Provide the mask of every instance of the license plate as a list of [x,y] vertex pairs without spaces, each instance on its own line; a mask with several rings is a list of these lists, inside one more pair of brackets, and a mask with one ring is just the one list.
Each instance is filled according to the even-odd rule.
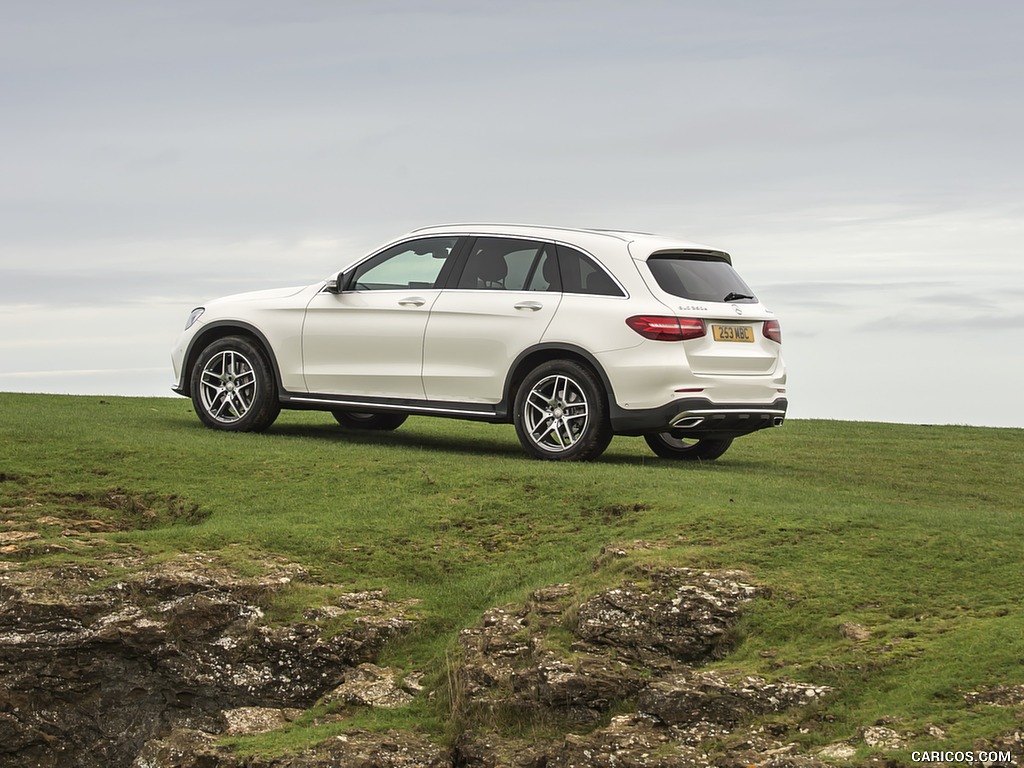
[[713,337],[715,341],[728,342],[741,342],[754,343],[753,327],[740,325],[712,325]]

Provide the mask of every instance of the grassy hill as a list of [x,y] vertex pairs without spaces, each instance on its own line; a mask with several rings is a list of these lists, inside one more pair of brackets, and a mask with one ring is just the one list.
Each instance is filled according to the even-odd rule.
[[[125,552],[124,567],[184,551],[212,552],[244,573],[272,555],[305,565],[319,583],[354,589],[384,588],[392,597],[421,599],[422,627],[387,653],[386,664],[438,673],[459,629],[473,624],[488,607],[519,601],[538,586],[569,581],[600,589],[592,564],[605,545],[643,540],[639,557],[679,566],[743,569],[772,592],[748,612],[739,649],[721,664],[763,675],[832,686],[839,690],[816,714],[820,726],[806,736],[809,745],[848,738],[880,720],[919,733],[934,725],[946,734],[942,744],[922,740],[917,748],[961,748],[1022,725],[1019,711],[965,701],[966,692],[1024,683],[1024,430],[803,421],[741,439],[717,463],[677,464],[655,458],[640,438],[616,438],[601,461],[585,465],[536,462],[524,457],[511,427],[414,417],[395,433],[380,435],[341,430],[328,414],[288,412],[264,435],[227,435],[202,428],[186,400],[0,394],[0,558],[10,569]],[[440,697],[399,713],[369,714],[360,722],[414,720],[443,731],[446,714]],[[274,620],[286,622],[322,596],[314,583],[286,590],[271,607]]]

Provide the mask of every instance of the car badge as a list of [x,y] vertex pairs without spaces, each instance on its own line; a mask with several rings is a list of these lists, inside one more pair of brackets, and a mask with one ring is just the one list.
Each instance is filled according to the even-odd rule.
[[743,314],[743,310],[738,306],[734,304],[733,303],[732,307],[738,316]]

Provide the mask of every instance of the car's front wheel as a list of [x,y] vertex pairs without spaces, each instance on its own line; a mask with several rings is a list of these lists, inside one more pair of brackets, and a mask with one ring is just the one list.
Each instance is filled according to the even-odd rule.
[[229,336],[213,342],[202,351],[193,367],[190,385],[191,398],[197,415],[206,426],[223,431],[263,431],[273,423],[280,411],[275,382],[270,366],[262,349],[245,337]]
[[514,421],[518,437],[525,450],[535,457],[548,460],[585,461],[596,459],[604,452],[611,440],[612,434],[603,388],[593,371],[576,362],[567,360],[556,360],[541,364],[528,374],[517,392],[514,409]]
[[716,439],[703,438],[699,439],[685,438],[670,431],[654,434],[645,435],[645,440],[654,453],[663,458],[679,460],[715,460],[725,453],[732,443],[732,438]]
[[368,430],[387,431],[396,429],[404,423],[409,416],[404,413],[375,413],[355,412],[344,410],[332,410],[333,415],[340,425],[347,428]]

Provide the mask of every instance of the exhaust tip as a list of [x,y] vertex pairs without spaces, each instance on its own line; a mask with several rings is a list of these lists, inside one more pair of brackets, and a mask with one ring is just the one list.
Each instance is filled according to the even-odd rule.
[[784,417],[774,417],[772,425],[774,427],[781,427],[784,422]]
[[671,422],[671,426],[676,429],[687,429],[696,427],[704,422],[704,417],[691,415],[689,416],[684,415],[679,417],[678,417]]

